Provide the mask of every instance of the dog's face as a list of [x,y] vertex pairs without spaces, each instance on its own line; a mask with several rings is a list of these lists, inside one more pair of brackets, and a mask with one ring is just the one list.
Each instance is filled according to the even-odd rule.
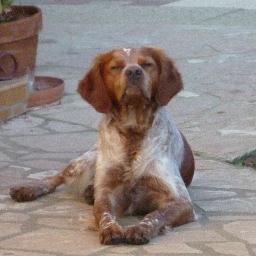
[[83,79],[79,84],[78,91],[84,99],[90,103],[97,111],[104,113],[110,112],[113,107],[124,104],[137,104],[144,101],[157,103],[160,106],[166,105],[172,97],[182,89],[182,80],[180,75],[172,61],[161,49],[145,47],[137,49],[119,49],[98,55],[95,59],[91,68]]

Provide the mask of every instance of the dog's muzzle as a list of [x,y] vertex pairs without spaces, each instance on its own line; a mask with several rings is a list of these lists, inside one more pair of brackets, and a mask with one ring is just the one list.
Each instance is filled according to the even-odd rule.
[[141,83],[143,76],[143,70],[137,65],[130,65],[132,66],[128,66],[125,70],[125,75],[128,81],[129,82],[134,85],[139,85]]

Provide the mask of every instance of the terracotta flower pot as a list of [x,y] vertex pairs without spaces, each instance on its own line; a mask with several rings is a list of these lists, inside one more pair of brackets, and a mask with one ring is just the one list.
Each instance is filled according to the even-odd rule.
[[39,31],[42,29],[42,13],[40,8],[32,6],[12,6],[11,11],[18,18],[13,21],[6,22],[0,23],[0,80],[5,80],[9,78],[14,78],[23,76],[29,72],[34,70],[36,61],[36,57]]

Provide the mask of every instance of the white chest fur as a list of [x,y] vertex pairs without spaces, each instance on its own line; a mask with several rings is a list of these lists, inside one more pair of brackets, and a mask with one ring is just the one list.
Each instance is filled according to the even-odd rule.
[[[180,175],[180,168],[183,160],[184,148],[182,137],[173,120],[170,114],[166,112],[165,108],[161,108],[155,113],[155,117],[152,126],[148,131],[142,143],[139,153],[130,168],[130,174],[135,180],[148,175],[155,176],[163,181],[176,195],[181,193],[187,196],[187,194],[185,186]],[[97,185],[106,173],[108,169],[117,165],[125,165],[126,154],[124,145],[119,133],[114,127],[109,125],[109,121],[106,117],[101,124],[100,129],[100,136],[98,150],[99,148],[96,170],[95,184]],[[183,186],[184,188],[184,192],[180,191]]]

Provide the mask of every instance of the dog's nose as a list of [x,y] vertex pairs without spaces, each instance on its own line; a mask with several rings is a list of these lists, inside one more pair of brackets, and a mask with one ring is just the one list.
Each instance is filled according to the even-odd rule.
[[133,81],[134,82],[135,82],[141,79],[143,73],[141,68],[137,66],[132,66],[128,67],[125,71],[125,74],[129,80]]

